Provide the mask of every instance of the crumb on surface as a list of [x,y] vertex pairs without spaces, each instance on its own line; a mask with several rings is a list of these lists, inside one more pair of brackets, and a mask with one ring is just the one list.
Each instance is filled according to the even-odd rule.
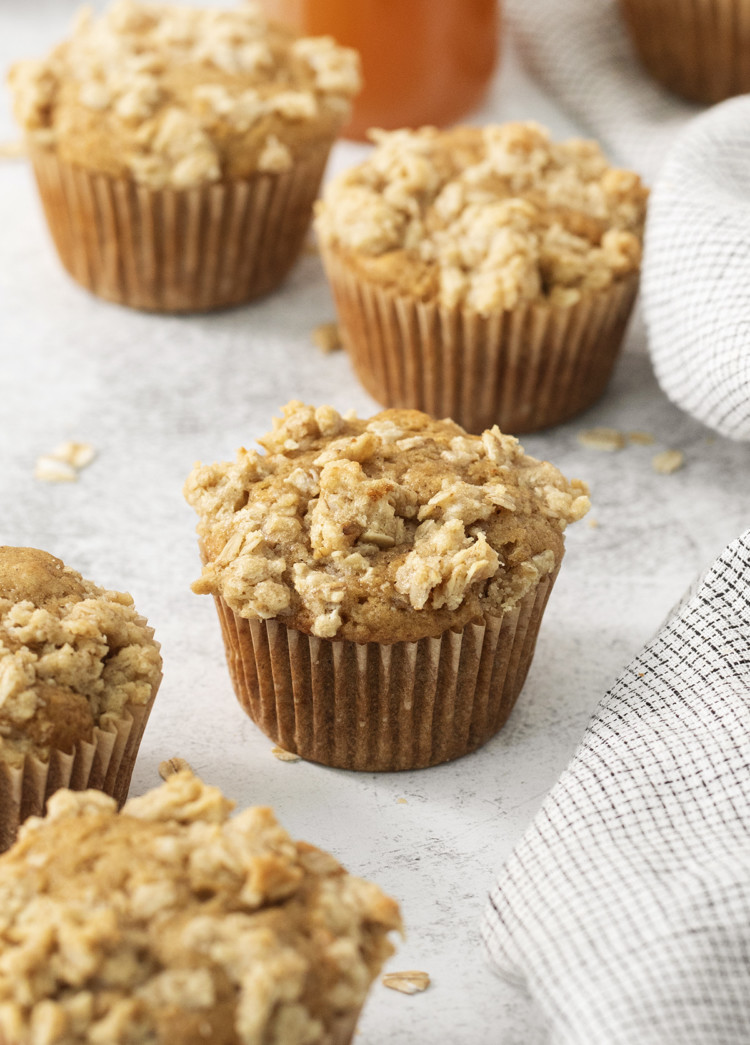
[[641,445],[645,446],[652,445],[655,441],[654,436],[650,433],[645,431],[635,430],[627,433],[627,437],[630,442],[636,445]]
[[318,325],[314,328],[312,334],[312,338],[313,342],[323,353],[327,354],[342,348],[339,326],[336,322],[329,322]]
[[410,995],[422,992],[430,986],[430,977],[427,972],[415,970],[387,973],[382,978],[383,985],[393,990]]
[[301,756],[293,752],[288,751],[278,746],[274,746],[271,750],[272,755],[279,761],[293,763],[301,761]]
[[668,449],[655,455],[652,460],[652,465],[653,469],[656,473],[665,475],[673,473],[683,467],[685,463],[685,457],[683,451],[672,449]]
[[164,780],[176,773],[186,770],[192,772],[190,765],[186,760],[180,757],[173,757],[163,761],[159,764],[158,769],[159,776]]
[[57,483],[62,482],[75,482],[78,478],[78,471],[70,464],[48,454],[39,456],[36,461],[34,469],[34,478],[40,481]]
[[607,452],[614,452],[622,449],[626,444],[625,436],[618,429],[602,426],[580,431],[577,435],[578,442],[588,449]]
[[49,482],[76,482],[79,472],[93,461],[96,455],[94,447],[89,443],[70,440],[60,444],[51,452],[38,457],[35,464],[34,477],[40,481]]

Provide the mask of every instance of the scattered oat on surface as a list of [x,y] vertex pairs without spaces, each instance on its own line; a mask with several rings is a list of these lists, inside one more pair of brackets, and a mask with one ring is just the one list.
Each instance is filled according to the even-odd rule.
[[403,797],[399,797],[398,799],[397,797],[397,804],[408,804],[408,803],[407,799]]
[[683,452],[678,450],[670,449],[655,455],[652,460],[652,466],[654,471],[660,474],[670,474],[682,468],[685,460]]
[[0,142],[0,159],[17,159],[25,157],[26,153],[26,147],[23,140]]
[[651,445],[655,442],[654,436],[650,433],[645,431],[632,431],[627,433],[628,440],[633,444],[646,446]]
[[146,794],[130,799],[118,814],[115,801],[100,792],[59,790],[49,799],[47,817],[27,819],[16,844],[0,860],[3,932],[0,938],[0,1039],[42,1045],[110,1045],[114,1043],[213,1045],[317,1045],[339,1039],[331,1031],[343,1017],[355,1018],[373,981],[394,949],[388,935],[402,926],[398,905],[373,883],[348,874],[330,854],[290,837],[268,807],[249,807],[232,816],[233,801],[184,770]]
[[339,327],[337,323],[333,322],[329,322],[316,326],[312,333],[312,339],[314,344],[323,352],[327,354],[341,348],[342,346]]
[[577,438],[579,443],[589,449],[608,452],[618,451],[625,446],[625,437],[619,430],[602,426],[578,432]]
[[598,520],[594,518],[589,518],[587,521],[588,527],[594,529],[599,528],[600,524]]
[[292,763],[300,761],[301,757],[297,754],[286,750],[278,746],[274,746],[271,751],[275,758],[283,762],[287,762]]
[[437,421],[416,410],[386,410],[369,419],[345,418],[329,405],[317,408],[295,401],[287,405],[271,431],[258,440],[265,453],[240,449],[235,461],[196,466],[185,485],[185,496],[199,516],[198,533],[206,566],[193,591],[221,596],[234,613],[251,620],[277,618],[289,627],[322,638],[337,637],[360,642],[414,642],[489,615],[503,616],[557,566],[562,558],[566,525],[585,516],[590,505],[586,483],[566,479],[555,466],[526,455],[515,437],[502,434],[497,427],[473,437],[451,420]]
[[42,455],[37,459],[34,472],[35,478],[48,482],[73,482],[77,480],[79,472],[94,460],[96,452],[92,445],[88,443],[69,440],[57,446],[51,453]]
[[422,971],[412,970],[407,971],[388,973],[382,977],[382,981],[383,985],[391,989],[407,994],[415,994],[424,991],[430,984],[430,978],[428,973]]
[[641,242],[648,192],[635,172],[611,168],[596,142],[578,139],[555,143],[539,124],[520,122],[489,126],[371,132],[376,146],[367,161],[330,180],[317,209],[316,228],[323,249],[338,252],[366,279],[418,298],[487,315],[537,300],[556,306],[571,306],[588,293],[602,291],[640,269]]
[[51,455],[42,455],[37,458],[34,470],[34,477],[38,480],[45,482],[76,482],[79,474],[73,466]]
[[90,443],[69,440],[62,443],[52,451],[51,456],[69,465],[78,471],[86,467],[96,458],[96,451]]
[[179,772],[186,770],[192,772],[190,765],[185,759],[178,757],[173,757],[160,763],[158,767],[158,772],[162,780],[166,780],[171,776]]

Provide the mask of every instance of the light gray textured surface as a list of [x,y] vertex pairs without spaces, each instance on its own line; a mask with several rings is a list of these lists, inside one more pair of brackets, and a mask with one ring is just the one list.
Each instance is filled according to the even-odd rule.
[[[479,753],[452,764],[416,773],[361,775],[275,760],[270,743],[242,713],[231,691],[212,602],[188,590],[199,571],[192,512],[182,500],[181,487],[194,461],[225,459],[266,430],[279,406],[293,397],[369,414],[378,407],[358,385],[343,354],[322,355],[310,344],[310,329],[334,315],[318,257],[304,256],[283,288],[258,304],[209,317],[171,318],[134,313],[93,299],[65,276],[52,252],[25,162],[0,162],[0,542],[45,547],[100,584],[130,590],[162,642],[166,675],[135,767],[133,794],[158,784],[157,764],[176,754],[240,802],[271,804],[291,832],[330,850],[353,872],[372,878],[401,901],[408,934],[389,968],[427,970],[434,983],[426,993],[410,998],[376,985],[359,1027],[358,1045],[425,1043],[531,1045],[535,1031],[522,999],[487,969],[478,940],[478,921],[495,874],[575,748],[595,703],[699,571],[748,524],[748,448],[711,434],[668,403],[655,384],[637,323],[606,398],[584,416],[549,433],[524,438],[525,449],[592,483],[594,529],[585,521],[569,529],[567,557],[547,612],[527,685],[506,729]],[[0,6],[0,63],[41,51],[64,32],[73,3],[4,0]],[[564,135],[571,125],[524,77],[509,52],[482,117],[539,119]],[[33,479],[34,460],[65,438],[87,440],[99,455],[76,484],[46,485]],[[631,446],[615,455],[586,450],[575,440],[578,430],[600,424],[654,433],[655,447]],[[649,464],[654,453],[670,446],[685,451],[685,468],[670,476],[656,475]],[[0,112],[0,141],[14,136],[6,91]],[[337,147],[331,166],[341,168],[362,151],[343,144]]]

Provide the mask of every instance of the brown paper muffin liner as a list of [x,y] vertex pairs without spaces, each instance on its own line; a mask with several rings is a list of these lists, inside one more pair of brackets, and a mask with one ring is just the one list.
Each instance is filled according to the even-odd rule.
[[715,103],[750,90],[750,7],[745,0],[620,0],[623,16],[635,48],[643,64],[655,80],[671,91],[689,100],[704,103]]
[[44,816],[46,801],[54,791],[64,786],[73,790],[98,789],[115,798],[120,807],[126,800],[137,754],[158,687],[147,705],[127,705],[124,714],[109,732],[95,727],[92,741],[79,741],[74,752],[67,754],[58,750],[52,751],[48,763],[33,756],[26,756],[22,765],[12,766],[0,760],[0,852],[5,851],[14,841],[20,825],[28,816]]
[[48,226],[64,268],[79,283],[101,298],[140,309],[167,312],[199,312],[241,304],[272,290],[280,283],[300,253],[331,145],[313,149],[287,173],[259,173],[248,178],[185,189],[151,189],[127,179],[117,179],[59,160],[53,150],[30,146],[30,154]]
[[384,406],[419,409],[437,418],[449,417],[475,434],[498,424],[503,432],[516,434],[557,425],[588,408],[602,396],[616,361],[637,291],[639,275],[635,273],[601,292],[588,294],[573,306],[557,308],[532,303],[487,317],[459,308],[450,308],[402,296],[358,276],[335,249],[323,247],[322,254],[337,309],[342,340],[359,379],[370,394]]
[[322,639],[288,628],[277,620],[249,620],[234,613],[220,596],[215,598],[222,629],[230,675],[240,705],[261,730],[279,746],[306,759],[332,767],[368,771],[389,771],[422,768],[455,759],[480,747],[504,725],[521,690],[533,655],[540,622],[558,570],[542,579],[510,612],[435,638],[389,644]]

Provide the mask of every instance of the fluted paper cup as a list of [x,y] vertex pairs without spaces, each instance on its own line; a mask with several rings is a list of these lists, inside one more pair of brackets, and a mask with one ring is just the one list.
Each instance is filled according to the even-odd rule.
[[603,394],[617,359],[639,284],[636,272],[602,291],[584,295],[577,304],[561,308],[531,303],[486,317],[466,309],[450,308],[400,295],[358,275],[335,248],[323,246],[322,255],[336,305],[342,340],[356,373],[367,391],[384,406],[419,409],[437,418],[449,417],[471,432],[478,433],[497,424],[504,433],[517,434],[547,428],[568,420],[594,404]]
[[750,6],[743,0],[620,0],[623,16],[636,51],[651,76],[669,90],[689,100],[706,104],[713,104],[733,96],[750,92]]
[[0,760],[0,851],[5,851],[15,840],[19,826],[28,816],[44,816],[46,802],[52,793],[62,787],[78,790],[98,789],[112,796],[121,807],[127,797],[136,757],[158,687],[154,687],[154,692],[147,705],[127,705],[121,718],[108,731],[95,726],[92,741],[79,741],[71,754],[53,749],[47,762],[27,754],[22,765],[12,766]]
[[330,146],[314,148],[289,171],[260,173],[251,177],[184,189],[152,189],[129,180],[96,173],[60,160],[53,150],[31,146],[33,167],[48,226],[64,268],[79,283],[101,298],[139,309],[163,312],[199,312],[242,304],[274,289],[284,278],[299,254],[308,228]]
[[479,748],[504,725],[521,690],[532,659],[540,623],[557,571],[544,577],[511,611],[435,638],[388,644],[317,638],[287,627],[278,620],[250,620],[235,613],[220,596],[215,598],[232,682],[241,706],[260,729],[279,746],[304,758],[335,768],[370,771],[419,769],[455,759]]

